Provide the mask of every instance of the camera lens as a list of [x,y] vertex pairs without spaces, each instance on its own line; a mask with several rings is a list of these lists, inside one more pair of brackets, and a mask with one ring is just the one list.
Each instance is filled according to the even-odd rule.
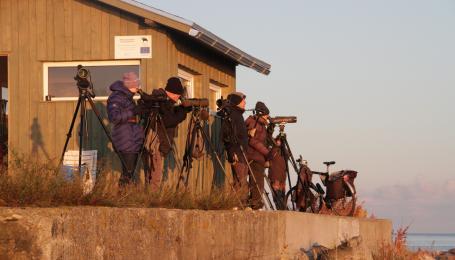
[[87,78],[88,74],[88,70],[84,68],[80,68],[82,69],[79,69],[77,73],[78,77],[83,79]]

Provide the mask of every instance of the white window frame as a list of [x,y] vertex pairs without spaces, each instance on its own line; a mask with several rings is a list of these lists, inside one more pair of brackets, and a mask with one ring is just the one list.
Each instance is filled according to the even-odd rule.
[[[60,62],[43,62],[43,101],[46,101],[46,96],[48,96],[48,72],[49,68],[56,67],[75,67],[80,64],[89,68],[91,66],[108,66],[131,65],[140,65],[140,60],[112,60],[108,61],[82,61]],[[77,101],[79,97],[52,97],[50,101]],[[104,101],[108,99],[108,96],[96,96],[93,100],[99,100]],[[77,87],[75,81],[74,87]],[[139,77],[140,79],[140,74]]]
[[215,96],[216,97],[215,100],[221,99],[222,93],[222,89],[221,87],[216,85],[212,83],[209,83],[209,88],[210,90],[215,92],[216,93]]
[[187,90],[188,98],[194,98],[194,75],[184,70],[180,69],[178,69],[178,77],[182,78],[188,81],[190,85],[188,87],[187,85]]

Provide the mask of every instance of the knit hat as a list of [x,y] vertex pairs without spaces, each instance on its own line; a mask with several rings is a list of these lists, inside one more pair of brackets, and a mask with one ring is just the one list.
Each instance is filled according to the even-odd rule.
[[264,105],[266,104],[260,101],[259,100],[256,104],[255,109],[257,113],[264,115],[268,115],[270,112],[266,105]]
[[128,72],[123,74],[123,83],[125,87],[129,89],[130,88],[138,87],[140,84],[137,74],[134,72]]
[[180,80],[178,77],[172,77],[170,78],[169,78],[166,85],[165,90],[172,93],[180,95],[183,95],[184,91],[184,89]]
[[233,105],[238,105],[247,97],[241,92],[234,92],[230,94],[229,94],[227,98],[230,104]]

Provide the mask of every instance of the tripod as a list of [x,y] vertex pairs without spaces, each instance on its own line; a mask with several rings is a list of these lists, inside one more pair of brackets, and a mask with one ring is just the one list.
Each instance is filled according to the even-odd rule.
[[[198,136],[202,136],[205,142],[209,142],[211,140],[206,140],[204,135],[202,134],[204,131],[200,118],[201,108],[194,108],[191,117],[188,127],[187,140],[186,138],[185,150],[183,158],[183,164],[180,173],[176,188],[178,190],[181,181],[184,180],[186,188],[188,186],[189,176],[191,171],[193,159],[193,154],[195,146],[196,139]],[[200,149],[199,152],[202,152],[204,146],[202,143],[202,147],[197,147]],[[183,176],[186,171],[186,177]]]
[[[79,150],[78,167],[80,174],[82,171],[81,166],[83,142],[84,130],[84,125],[86,113],[86,101],[88,101],[91,107],[104,131],[109,140],[112,144],[113,150],[118,156],[119,154],[113,142],[109,131],[102,121],[100,114],[94,103],[92,98],[95,97],[92,87],[91,89],[88,85],[92,83],[82,84],[79,81],[77,84],[79,92],[79,96],[76,108],[74,112],[73,116],[62,153],[59,165],[62,165],[64,159],[64,155],[66,151],[69,141],[72,136],[72,133],[77,116],[78,112],[80,113],[80,119],[79,142]],[[122,166],[125,167],[125,163],[122,157],[119,156]]]
[[[185,187],[189,186],[188,185],[189,175],[192,167],[193,157],[193,150],[196,137],[200,134],[204,140],[204,144],[208,144],[213,156],[215,157],[216,161],[220,168],[225,178],[227,179],[226,171],[213,143],[211,141],[209,137],[202,124],[201,115],[202,109],[196,107],[193,111],[191,115],[191,119],[189,123],[188,132],[185,150],[184,159],[183,157],[184,163],[182,169],[181,168],[179,179],[176,188],[178,190],[180,182],[183,178],[183,174],[186,169]],[[229,181],[229,185],[234,193],[238,201],[242,208],[244,208],[243,204],[238,196],[233,184]]]
[[[149,135],[154,135],[150,143],[154,143],[155,139],[159,139],[158,134],[158,127],[160,127],[166,137],[166,141],[171,148],[171,152],[176,164],[178,171],[180,172],[182,168],[178,159],[177,153],[177,149],[175,143],[171,142],[171,140],[167,133],[166,128],[160,115],[158,111],[160,105],[152,106],[152,110],[149,114],[146,121],[146,125],[144,133],[145,133],[145,140],[135,164],[135,169],[136,169],[143,155],[147,145],[149,144],[148,141]],[[150,181],[150,172],[145,171],[145,181],[146,183]],[[152,128],[152,123],[154,125]],[[148,166],[151,167],[151,165]]]
[[[231,118],[226,114],[225,114],[223,119],[224,123],[226,123],[229,130],[229,141],[233,143],[235,145],[239,145],[241,151],[241,155],[247,165],[248,169],[249,177],[254,181],[256,189],[258,190],[259,194],[261,194],[264,201],[264,204],[268,204],[269,208],[273,210],[274,210],[274,208],[269,196],[268,192],[264,189],[261,193],[260,187],[259,189],[258,183],[255,177],[251,167],[244,150],[242,146],[239,142],[236,135],[234,134],[235,132],[233,127]],[[264,193],[266,198],[265,201],[264,199]]]
[[[281,143],[280,148],[284,157],[285,162],[286,170],[289,186],[291,188],[293,187],[291,183],[290,173],[289,168],[288,161],[291,161],[291,163],[293,167],[297,174],[298,176],[300,170],[297,164],[293,155],[289,144],[287,140],[287,136],[285,132],[284,133],[285,123],[281,123],[279,126],[279,134],[278,136]],[[295,204],[293,200],[292,203],[293,210],[295,210]]]

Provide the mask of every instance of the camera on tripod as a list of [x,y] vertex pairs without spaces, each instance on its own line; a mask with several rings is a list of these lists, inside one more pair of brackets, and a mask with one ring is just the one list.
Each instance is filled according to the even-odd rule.
[[168,99],[167,95],[164,92],[162,95],[158,95],[156,96],[145,93],[142,89],[138,89],[138,93],[140,96],[140,102],[144,103],[147,108],[151,109],[155,109],[160,107],[160,103],[167,101]]
[[270,118],[270,123],[273,124],[278,124],[280,125],[290,123],[296,123],[297,121],[297,117],[295,116],[275,116],[277,117]]
[[222,119],[226,119],[229,116],[230,112],[229,106],[230,104],[228,100],[222,97],[216,101],[217,109],[216,116],[222,118]]
[[92,98],[96,97],[93,89],[93,85],[91,81],[91,76],[90,71],[81,65],[79,64],[77,67],[77,71],[76,75],[73,79],[77,82],[76,84],[78,87],[80,91],[86,91]]
[[184,107],[192,107],[205,108],[209,106],[209,102],[208,99],[204,98],[185,98],[184,100],[183,98],[181,105]]
[[187,108],[191,109],[193,111],[193,115],[204,121],[208,120],[209,118],[209,113],[208,109],[209,103],[208,99],[204,98],[184,98],[186,99],[182,99],[182,101],[181,106]]

